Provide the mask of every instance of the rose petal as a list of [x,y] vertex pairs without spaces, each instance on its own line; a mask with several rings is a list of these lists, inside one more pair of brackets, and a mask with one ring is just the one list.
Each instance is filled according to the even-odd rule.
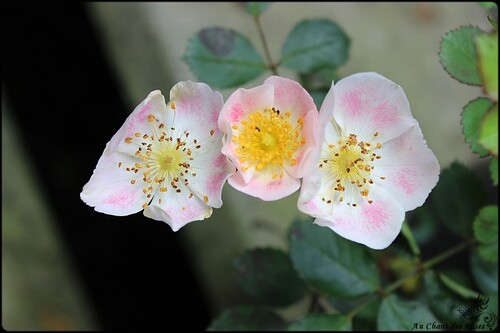
[[264,81],[264,84],[268,83],[272,85],[274,89],[274,107],[282,112],[291,112],[291,121],[296,121],[300,117],[305,117],[310,112],[315,110],[317,114],[317,108],[310,94],[297,82],[287,78],[276,76],[271,76]]
[[296,178],[302,178],[310,168],[311,165],[317,161],[316,157],[320,138],[318,124],[318,114],[316,110],[307,113],[304,118],[303,135],[305,138],[305,143],[292,157],[296,160],[296,164],[294,166],[288,165],[284,167],[290,175]]
[[[189,197],[189,191],[184,185],[180,186],[181,192],[179,193],[169,190],[166,192],[158,192],[149,206],[144,209],[144,215],[155,220],[166,222],[171,227],[174,232],[179,230],[182,227],[191,222],[205,219],[211,216],[213,208],[205,204],[195,195]],[[159,203],[159,199],[161,199],[161,203]]]
[[237,147],[232,141],[233,133],[232,125],[238,123],[248,114],[255,112],[262,111],[274,105],[274,95],[273,86],[269,84],[265,84],[251,89],[238,88],[227,100],[221,110],[218,120],[219,129],[224,132],[222,153],[228,157],[238,170],[237,174],[245,180],[245,182],[249,182],[255,169],[252,167],[245,171],[242,170],[242,166],[235,151]]
[[[123,216],[132,214],[142,210],[142,205],[148,201],[139,184],[139,179],[140,175],[130,172],[125,171],[121,165],[133,165],[135,162],[135,158],[122,153],[117,152],[107,156],[103,154],[100,158],[91,178],[84,186],[80,195],[81,199],[90,206],[95,208],[96,211],[117,216]],[[111,144],[107,143],[106,149]],[[136,184],[131,184],[132,180]]]
[[234,165],[228,160],[226,156],[220,153],[216,153],[217,149],[220,149],[220,145],[214,145],[212,148],[210,153],[206,152],[198,156],[194,155],[194,161],[192,161],[191,169],[196,175],[189,184],[190,190],[209,205],[216,208],[220,208],[222,205],[222,198],[221,200],[222,189],[228,177],[236,172]]
[[354,74],[338,81],[334,86],[335,96],[333,111],[333,116],[340,127],[344,136],[354,133],[362,140],[370,140],[374,134],[378,133],[377,142],[383,143],[405,132],[416,124],[416,120],[412,117],[408,100],[402,88],[390,80],[376,73],[371,72]]
[[278,177],[273,180],[273,172],[255,172],[251,181],[247,183],[243,178],[242,173],[238,172],[228,179],[228,183],[236,189],[243,192],[266,201],[278,200],[292,194],[300,188],[300,181],[297,179],[290,176],[287,172],[283,172],[283,178]]
[[[133,155],[140,143],[140,139],[136,138],[135,133],[139,133],[143,134],[151,132],[151,125],[149,121],[148,116],[153,114],[157,116],[162,114],[166,114],[167,107],[166,106],[164,97],[159,90],[155,90],[148,95],[134,110],[127,118],[122,126],[112,138],[106,148],[104,152],[105,155],[109,155],[117,151],[132,155]],[[125,142],[126,138],[130,138],[132,144]]]
[[332,80],[332,84],[327,94],[324,99],[319,112],[318,125],[319,138],[319,142],[325,144],[336,143],[339,138],[340,132],[340,128],[333,117],[333,113],[335,104],[335,94],[334,83]]
[[174,127],[178,133],[189,132],[190,137],[188,139],[192,140],[196,139],[198,141],[211,137],[219,135],[218,120],[219,114],[224,103],[222,95],[218,92],[212,90],[207,84],[189,81],[181,81],[172,88],[170,94],[170,107],[175,109]]
[[378,152],[383,157],[374,164],[375,168],[374,171],[377,175],[386,177],[382,181],[374,177],[374,181],[380,183],[381,186],[400,203],[405,211],[410,211],[422,205],[438,181],[440,168],[437,158],[428,147],[424,139],[420,128],[417,124],[411,129],[398,137],[386,142]]
[[226,101],[219,115],[219,127],[223,130],[227,132],[231,129],[231,125],[238,123],[248,114],[255,112],[261,111],[274,105],[274,90],[272,84],[265,84],[249,89],[240,88],[233,92]]
[[370,204],[366,201],[364,201],[356,207],[350,206],[346,204],[335,204],[333,208],[333,214],[328,216],[317,217],[315,223],[321,226],[328,227],[341,236],[352,241],[363,244],[373,249],[383,249],[388,247],[395,239],[398,235],[401,229],[405,214],[401,206],[389,195],[379,188],[371,191],[371,199],[374,201]]

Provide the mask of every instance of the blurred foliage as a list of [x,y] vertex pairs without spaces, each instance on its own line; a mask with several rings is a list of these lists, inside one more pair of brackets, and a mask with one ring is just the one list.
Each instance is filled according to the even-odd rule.
[[201,30],[196,36],[191,38],[188,44],[184,59],[189,65],[194,74],[202,81],[216,88],[226,88],[236,86],[244,83],[256,77],[265,71],[267,67],[261,57],[252,44],[246,37],[235,31],[218,27],[212,27]]
[[282,53],[282,57],[279,63],[283,66],[297,71],[300,73],[309,73],[326,68],[334,70],[346,62],[349,55],[350,40],[343,30],[335,23],[329,20],[323,19],[309,19],[298,23],[290,33],[284,43]]
[[272,306],[287,306],[297,301],[306,294],[306,286],[294,270],[290,258],[281,250],[268,248],[264,249],[250,249],[234,260],[234,270],[236,279],[245,293],[251,296],[254,301],[260,304]]
[[255,16],[257,16],[261,14],[267,10],[267,9],[271,4],[271,2],[247,2],[246,9],[249,13]]

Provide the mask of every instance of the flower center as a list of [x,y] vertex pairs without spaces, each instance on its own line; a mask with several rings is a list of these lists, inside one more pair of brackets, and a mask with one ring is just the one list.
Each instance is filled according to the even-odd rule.
[[158,172],[166,174],[174,174],[180,172],[180,164],[184,162],[183,157],[174,147],[164,143],[160,149],[155,158],[153,158],[153,162],[157,164]]
[[[322,160],[319,165],[319,168],[325,170],[327,174],[326,180],[329,190],[323,194],[322,200],[329,204],[335,201],[340,203],[344,201],[349,205],[356,207],[361,199],[365,198],[370,205],[373,201],[369,199],[370,185],[373,184],[373,171],[375,167],[373,162],[383,157],[374,152],[383,146],[379,143],[373,144],[369,142],[358,141],[357,136],[352,133],[338,140],[336,144],[328,144],[322,151]],[[373,135],[374,138],[378,136],[378,132]],[[379,179],[385,179],[383,176]]]
[[[207,138],[214,135],[215,130],[211,130],[207,137],[199,141],[191,136],[189,131],[177,131],[173,124],[169,128],[163,123],[150,114],[147,119],[151,126],[149,133],[142,133],[136,132],[133,137],[125,137],[125,143],[136,145],[137,149],[134,155],[140,160],[132,166],[126,166],[121,162],[117,163],[119,168],[124,168],[126,172],[137,174],[137,176],[132,178],[129,182],[133,185],[137,183],[143,186],[143,192],[146,196],[147,200],[143,205],[143,209],[150,204],[151,199],[159,189],[160,192],[167,192],[170,188],[177,194],[187,190],[189,199],[194,196],[189,187],[190,180],[195,178],[197,174],[195,168],[191,164],[195,159],[196,151],[202,148],[202,142]],[[204,201],[208,203],[208,196],[204,196]],[[171,109],[175,109],[175,105],[171,102]],[[161,204],[161,197],[158,197],[158,204]]]
[[273,173],[273,178],[277,178],[279,172],[282,179],[283,175],[282,167],[290,165],[293,166],[298,162],[293,157],[294,153],[306,142],[302,134],[302,129],[304,120],[301,116],[296,120],[296,124],[292,121],[290,112],[282,113],[273,107],[266,109],[262,112],[256,112],[248,115],[236,125],[232,126],[234,133],[232,141],[237,144],[235,151],[242,165],[242,170],[246,171],[249,167],[254,166],[257,171],[267,168]]

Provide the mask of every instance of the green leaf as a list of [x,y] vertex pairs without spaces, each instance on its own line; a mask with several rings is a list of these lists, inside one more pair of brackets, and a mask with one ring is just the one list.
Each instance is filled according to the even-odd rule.
[[331,229],[313,224],[311,220],[296,220],[291,227],[289,236],[290,242],[290,254],[295,268],[299,275],[313,288],[328,295],[343,298],[353,298],[377,291],[380,285],[379,273],[373,258],[365,246],[347,240],[335,234]]
[[255,16],[257,16],[265,12],[267,9],[272,3],[273,2],[247,2],[246,9],[246,11]]
[[480,2],[480,4],[487,12],[487,18],[491,26],[496,30],[498,29],[498,7],[496,3],[492,2]]
[[233,266],[234,268],[236,279],[242,288],[244,292],[254,299],[257,303],[265,305],[282,307],[289,305],[303,297],[306,293],[306,286],[294,270],[290,259],[286,253],[280,250],[267,248],[268,249],[253,249],[247,251],[234,260]]
[[497,5],[493,2],[479,2],[480,6],[483,7],[483,8],[489,10],[487,9],[495,8]]
[[445,275],[441,273],[439,277],[442,283],[448,287],[451,290],[464,298],[476,298],[478,294],[478,292],[472,290],[464,286]]
[[350,39],[340,27],[335,23],[326,19],[309,19],[302,21],[296,25],[288,36],[284,44],[280,64],[284,66],[298,71],[304,73],[315,71],[324,68],[336,68],[346,62],[349,53]]
[[493,184],[494,186],[498,185],[498,158],[492,158],[490,162],[489,169]]
[[372,301],[356,315],[353,319],[353,331],[376,331],[376,325],[379,307],[381,302],[380,298],[378,298]]
[[446,71],[454,78],[463,83],[474,85],[481,85],[481,79],[477,64],[477,56],[473,38],[477,34],[482,31],[477,27],[467,26],[449,32],[445,34],[441,41],[439,56],[441,63]]
[[463,132],[465,136],[465,140],[470,146],[473,152],[478,154],[482,157],[486,156],[490,153],[478,143],[479,133],[483,119],[487,113],[489,109],[493,106],[493,102],[489,99],[485,97],[480,97],[470,102],[464,107],[462,115],[462,122]]
[[485,116],[482,123],[479,134],[478,143],[490,152],[494,156],[498,156],[498,104],[495,104],[488,112]]
[[498,262],[493,263],[484,261],[476,251],[472,251],[470,259],[470,263],[473,277],[479,290],[486,294],[498,293]]
[[479,34],[475,37],[475,41],[477,50],[479,70],[482,78],[484,92],[490,96],[496,101],[498,101],[498,31],[490,34],[484,33]]
[[309,314],[293,323],[288,327],[288,331],[352,331],[352,322],[348,317],[340,315],[334,314]]
[[493,262],[498,262],[498,206],[490,205],[481,209],[473,224],[474,234],[475,238],[479,241],[478,251],[483,260]]
[[[451,323],[455,322],[461,325],[465,324],[467,321],[457,310],[467,303],[466,299],[446,288],[433,271],[429,270],[423,276],[425,295],[430,308],[440,321],[444,323]],[[473,297],[476,298],[477,294]]]
[[480,208],[483,207],[486,201],[486,194],[483,185],[476,175],[461,164],[454,162],[451,166],[442,171],[439,182],[432,192],[430,196],[431,201],[439,218],[451,231],[460,236],[466,237],[472,234],[472,223]]
[[480,0],[479,5],[485,9],[495,8],[496,7],[496,3],[495,3],[491,1],[481,1]]
[[245,83],[255,78],[264,72],[267,68],[260,55],[251,43],[246,37],[235,31],[217,27],[212,27],[203,29],[189,40],[185,54],[184,59],[189,65],[191,69],[198,79],[214,87],[221,88],[227,88],[237,86]]
[[495,18],[488,15],[488,17],[487,18],[490,24],[494,29],[498,29],[498,23],[496,19]]
[[425,326],[428,323],[434,323],[439,324],[438,321],[425,304],[418,301],[407,301],[399,299],[397,295],[391,294],[382,301],[377,319],[377,329],[380,331],[389,331],[400,330],[409,331],[417,324],[421,324]]
[[270,330],[282,331],[286,329],[286,323],[279,317],[269,310],[263,308],[252,306],[242,306],[238,307],[227,309],[211,323],[207,330],[210,331],[256,331],[263,330],[272,331]]
[[408,214],[410,222],[411,220],[412,231],[417,243],[423,246],[433,241],[433,240],[436,235],[439,225],[437,218],[431,209],[430,205],[423,205]]

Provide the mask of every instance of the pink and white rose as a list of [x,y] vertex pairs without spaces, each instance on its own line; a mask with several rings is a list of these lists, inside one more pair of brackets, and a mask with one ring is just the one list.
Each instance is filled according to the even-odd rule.
[[88,183],[84,186],[80,196],[83,201],[99,212],[119,216],[129,215],[143,210],[146,217],[166,222],[175,232],[191,221],[202,220],[211,216],[213,207],[219,209],[222,205],[221,193],[224,183],[231,174],[235,172],[235,168],[220,151],[222,146],[222,135],[217,124],[219,113],[223,104],[223,99],[221,94],[212,90],[207,84],[183,81],[176,84],[170,92],[170,101],[167,106],[165,99],[159,90],[153,91],[132,112],[118,131],[107,144]]
[[312,153],[318,144],[317,123],[318,112],[312,98],[300,84],[293,80],[277,76],[270,76],[262,85],[249,89],[238,88],[228,99],[221,110],[218,123],[221,131],[225,133],[222,151],[236,166],[237,172],[228,179],[228,183],[239,191],[266,201],[277,200],[287,196],[298,190],[308,165],[313,162]]
[[437,158],[428,147],[418,123],[412,116],[408,100],[402,88],[388,79],[376,73],[371,72],[351,75],[339,81],[331,87],[320,109],[319,122],[321,137],[315,156],[316,162],[304,176],[298,206],[301,211],[314,217],[316,224],[327,227],[343,237],[375,249],[383,249],[389,246],[399,234],[406,212],[421,206],[437,183],[440,170]]

